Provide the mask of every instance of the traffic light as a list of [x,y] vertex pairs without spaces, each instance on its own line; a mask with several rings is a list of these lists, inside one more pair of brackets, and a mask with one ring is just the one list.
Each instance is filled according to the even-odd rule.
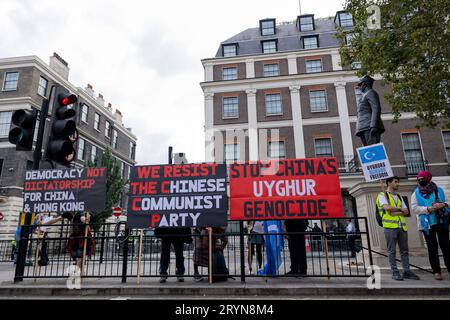
[[16,146],[16,151],[28,151],[32,150],[33,140],[37,117],[37,110],[21,109],[13,112],[11,120],[11,126],[8,137],[9,141]]
[[76,126],[76,112],[73,105],[79,100],[76,95],[72,94],[66,89],[60,85],[56,85],[53,97],[52,112],[52,120],[51,131],[47,145],[47,158],[54,161],[67,166],[75,159],[76,152],[75,151],[74,144],[78,138],[78,132]]

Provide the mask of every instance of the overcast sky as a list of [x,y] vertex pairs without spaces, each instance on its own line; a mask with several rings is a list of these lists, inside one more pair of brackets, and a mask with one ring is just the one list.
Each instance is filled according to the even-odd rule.
[[[258,20],[266,18],[276,18],[277,22],[293,21],[299,13],[299,0],[197,0],[147,1],[129,0],[125,1],[101,0],[0,0],[0,58],[19,56],[37,55],[47,63],[49,57],[55,51],[69,63],[70,71],[69,80],[77,86],[85,88],[87,83],[93,84],[95,94],[102,93],[106,101],[122,112],[125,126],[131,128],[138,138],[137,157],[138,164],[154,164],[167,163],[167,147],[174,146],[174,152],[185,152],[189,162],[204,162],[204,103],[202,90],[199,85],[204,76],[201,59],[213,57],[221,42],[248,28],[258,27]],[[301,0],[302,13],[314,13],[316,17],[334,16],[335,12],[341,9],[345,0]]]

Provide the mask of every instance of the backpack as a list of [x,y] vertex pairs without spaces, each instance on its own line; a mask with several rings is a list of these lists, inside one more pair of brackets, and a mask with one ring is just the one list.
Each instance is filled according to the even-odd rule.
[[223,253],[219,250],[217,250],[213,252],[212,259],[212,282],[221,282],[226,281],[229,277],[229,271],[226,265],[225,259]]

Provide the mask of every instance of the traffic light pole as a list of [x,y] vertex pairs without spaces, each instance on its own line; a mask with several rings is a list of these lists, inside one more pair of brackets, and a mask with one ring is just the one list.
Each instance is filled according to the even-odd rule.
[[[16,263],[16,267],[14,281],[16,283],[23,280],[24,273],[29,239],[32,213],[28,211],[25,215],[25,219],[24,224],[21,229],[19,242],[18,243],[18,254]],[[40,162],[42,158],[42,146],[49,106],[49,100],[44,99],[41,106],[40,118],[39,127],[35,149],[33,155],[33,170],[39,170]],[[54,86],[52,86],[49,99],[51,99],[54,92]],[[38,261],[34,261],[34,263],[38,263]]]

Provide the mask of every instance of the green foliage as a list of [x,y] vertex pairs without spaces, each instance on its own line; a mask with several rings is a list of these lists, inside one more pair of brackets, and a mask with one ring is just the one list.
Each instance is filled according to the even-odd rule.
[[94,162],[89,160],[87,164],[88,167],[102,167],[106,168],[106,188],[107,192],[106,197],[106,205],[104,210],[100,212],[94,212],[93,217],[94,229],[96,224],[101,224],[107,219],[112,216],[112,207],[119,205],[122,196],[124,191],[125,185],[129,182],[121,177],[120,168],[119,162],[115,160],[111,153],[110,149],[106,149],[99,160],[97,157]]
[[[419,121],[418,126],[435,127],[450,127],[450,107],[450,0],[346,0],[345,9],[353,15],[355,26],[353,31],[345,30],[341,28],[338,37],[342,40],[347,32],[354,32],[355,36],[351,40],[349,46],[342,44],[340,51],[343,65],[348,65],[355,60],[361,62],[361,69],[356,73],[360,76],[367,74],[372,75],[378,74],[382,76],[384,81],[392,85],[392,92],[385,97],[392,107],[395,121],[400,117],[402,112],[415,112]],[[367,27],[367,19],[373,14],[365,9],[372,5],[376,5],[380,8],[381,28],[373,30]]]

